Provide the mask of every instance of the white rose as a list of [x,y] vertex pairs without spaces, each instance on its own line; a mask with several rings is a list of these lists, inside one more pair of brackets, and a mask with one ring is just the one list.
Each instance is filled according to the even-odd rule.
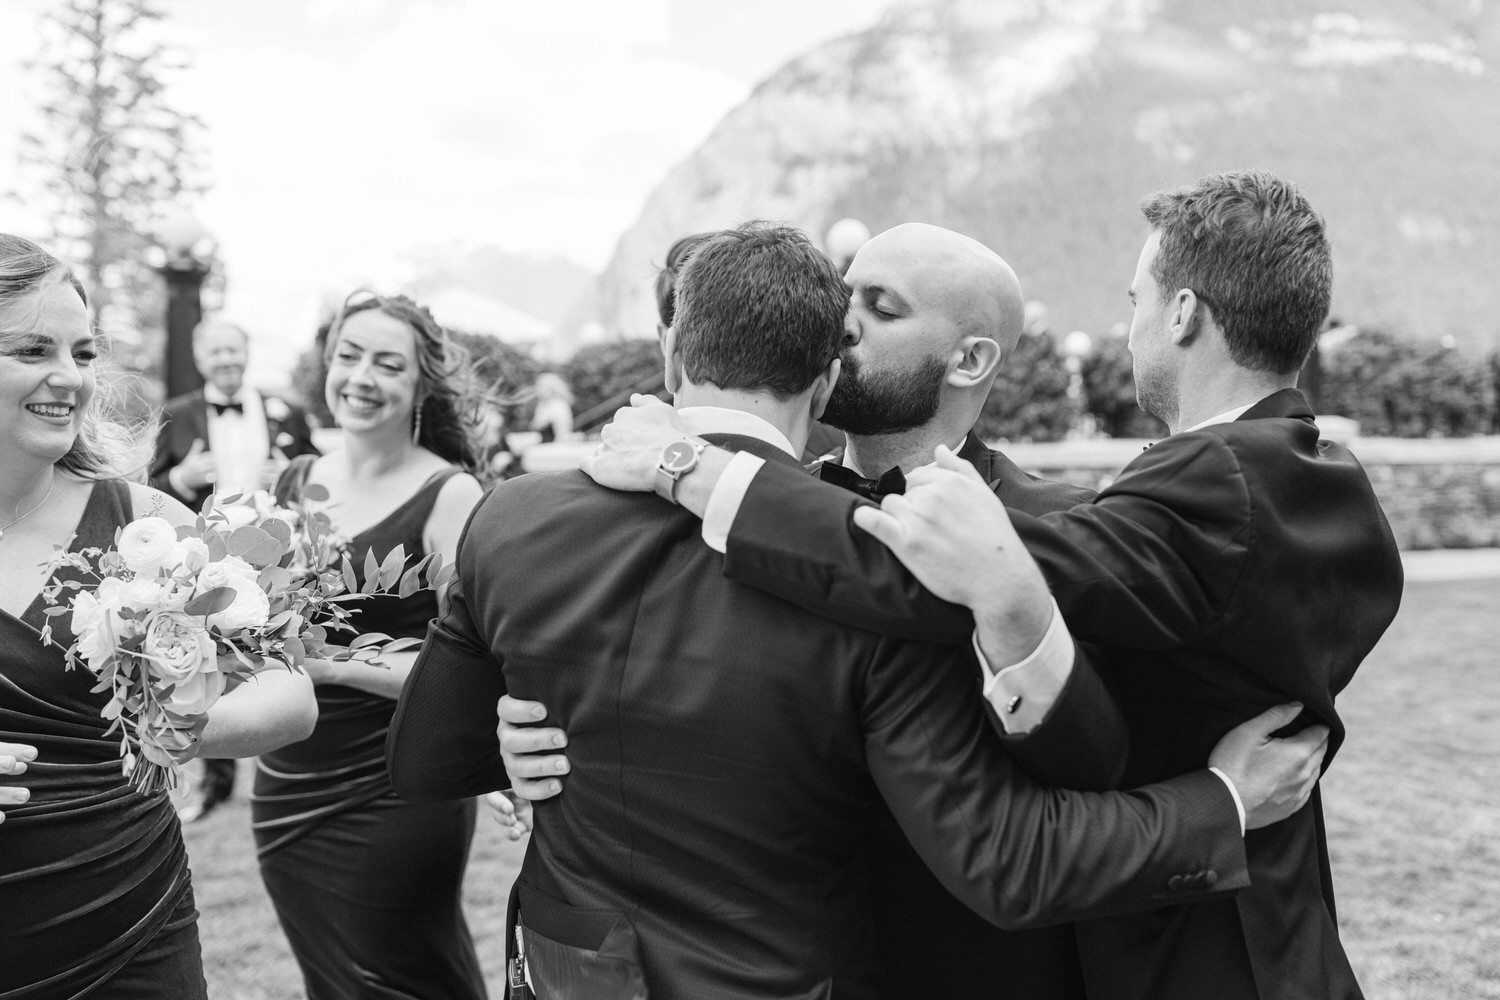
[[216,670],[200,672],[176,684],[171,695],[162,702],[171,712],[186,716],[198,716],[207,712],[222,694],[226,684],[225,677],[221,672]]
[[75,635],[80,637],[98,628],[106,611],[93,594],[83,589],[75,594],[72,603],[71,629]]
[[126,587],[125,581],[117,577],[107,576],[101,580],[94,593],[94,598],[105,610],[116,611],[122,606]]
[[189,537],[180,540],[175,544],[162,565],[169,571],[185,570],[189,574],[197,573],[207,565],[209,554],[207,545],[201,538]]
[[128,568],[137,573],[150,575],[156,573],[177,542],[175,527],[162,517],[147,517],[133,521],[122,529],[117,547],[121,557]]
[[257,514],[254,506],[243,502],[238,502],[216,508],[225,518],[227,526],[232,530],[237,528],[255,524],[257,520]]
[[152,612],[146,619],[140,654],[149,662],[149,671],[154,678],[174,686],[174,691],[166,703],[174,711],[190,715],[202,714],[223,691],[224,678],[219,674],[215,642],[207,630],[196,620],[179,612]]
[[71,629],[78,642],[78,655],[87,661],[90,669],[97,674],[102,668],[103,662],[113,650],[103,627],[109,611],[88,591],[79,591],[74,597],[72,605]]
[[142,576],[138,576],[126,584],[123,597],[124,606],[139,610],[156,609],[167,596],[171,587],[170,581]]
[[270,420],[279,421],[287,420],[290,416],[290,410],[287,404],[279,398],[271,397],[263,397],[263,408],[266,415]]
[[229,556],[222,560],[209,564],[199,576],[197,592],[201,594],[220,587],[229,587],[235,591],[234,600],[228,607],[208,617],[209,625],[228,633],[263,625],[269,619],[269,599],[257,582],[258,573],[249,563],[237,556]]

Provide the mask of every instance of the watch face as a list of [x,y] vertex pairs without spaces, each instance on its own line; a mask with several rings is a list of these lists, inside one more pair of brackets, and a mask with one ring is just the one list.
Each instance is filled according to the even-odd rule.
[[689,442],[679,440],[670,444],[663,449],[660,460],[660,467],[671,473],[680,473],[692,468],[696,463],[697,454],[695,449]]

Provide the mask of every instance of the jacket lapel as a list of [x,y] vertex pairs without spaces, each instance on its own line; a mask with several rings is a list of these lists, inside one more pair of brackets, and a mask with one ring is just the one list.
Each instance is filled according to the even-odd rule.
[[1271,418],[1281,418],[1300,419],[1312,422],[1315,416],[1302,393],[1296,388],[1280,390],[1261,400],[1239,417],[1237,421]]

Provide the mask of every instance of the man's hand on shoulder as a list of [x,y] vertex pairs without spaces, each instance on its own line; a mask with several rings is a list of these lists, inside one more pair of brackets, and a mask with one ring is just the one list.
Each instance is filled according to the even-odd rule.
[[499,723],[497,729],[503,762],[511,783],[511,790],[517,798],[532,801],[541,801],[558,795],[563,789],[560,777],[569,771],[570,766],[565,754],[550,752],[567,746],[567,738],[563,730],[553,727],[540,727],[535,724],[546,717],[546,709],[540,702],[526,701],[504,695],[497,704]]
[[974,613],[986,657],[997,667],[1024,659],[1038,645],[1051,620],[1051,601],[1044,577],[1019,538],[1003,505],[971,464],[957,457],[949,448],[938,447],[935,464],[914,470],[907,478],[906,494],[886,496],[880,508],[860,507],[853,514],[854,523],[886,545],[925,587],[942,599],[969,607]]
[[1270,735],[1292,722],[1303,709],[1297,702],[1272,708],[1229,731],[1219,742],[1210,755],[1209,765],[1222,771],[1234,785],[1245,811],[1246,829],[1257,829],[1287,818],[1306,804],[1319,777],[1329,738],[1328,726],[1315,725],[1285,738],[1275,738]]
[[634,394],[629,405],[618,410],[611,422],[602,429],[600,447],[580,461],[582,471],[601,485],[617,490],[649,492],[654,489],[658,462],[662,449],[671,442],[683,438],[685,433],[674,408],[653,396]]

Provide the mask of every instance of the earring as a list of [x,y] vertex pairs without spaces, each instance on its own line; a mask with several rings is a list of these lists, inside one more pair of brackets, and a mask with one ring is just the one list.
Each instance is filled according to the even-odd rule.
[[415,416],[412,434],[412,440],[413,444],[418,444],[420,437],[422,418],[422,408],[423,404],[419,403],[415,409]]

